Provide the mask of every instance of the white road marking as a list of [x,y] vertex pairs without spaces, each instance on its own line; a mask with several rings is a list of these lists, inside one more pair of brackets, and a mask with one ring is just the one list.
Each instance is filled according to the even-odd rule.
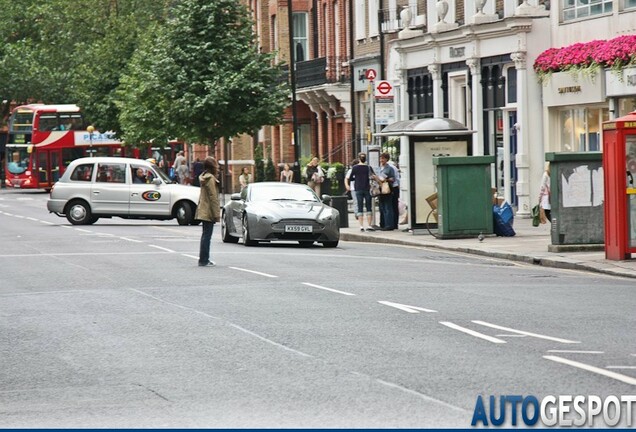
[[79,228],[76,228],[74,229],[81,232],[90,233],[92,234],[92,231],[87,230]]
[[67,229],[72,229],[72,226],[64,225],[60,225],[60,227]]
[[21,215],[12,215],[17,218],[24,219],[25,217]]
[[34,199],[30,197],[19,197],[15,200],[20,201],[31,201]]
[[151,245],[153,244],[149,245],[148,246],[161,250],[172,253],[175,253],[175,251],[170,249],[155,245]]
[[181,254],[182,256],[190,258],[197,259],[197,261],[199,257],[197,256],[186,254]]
[[476,337],[486,340],[493,343],[503,344],[507,342],[506,341],[490,336],[468,329],[455,324],[451,322],[444,321],[440,321],[440,324]]
[[350,296],[355,296],[355,294],[338,290],[318,285],[310,283],[304,282],[301,284],[305,285],[319,289],[320,289],[340,294]]
[[604,369],[589,365],[583,363],[570,360],[556,356],[543,356],[543,358],[559,363],[560,363],[578,368],[614,379],[632,385],[636,385],[636,378],[631,377],[614,372],[608,371]]
[[273,278],[277,278],[278,276],[273,275],[265,273],[247,269],[236,267],[228,267],[235,270],[247,272],[263,276]]
[[259,335],[236,324],[230,323],[230,326],[239,330],[247,334],[255,337],[263,341],[283,349],[305,357],[313,357],[312,355],[296,350],[286,346],[264,337]]
[[142,243],[142,241],[134,239],[132,239],[125,237],[118,237],[121,239],[126,241],[138,243]]
[[514,329],[482,321],[477,320],[473,320],[472,322],[480,325],[489,327],[510,332],[515,333],[521,334],[533,337],[562,343],[567,344],[577,344],[581,342],[575,341],[543,335]]
[[451,409],[465,413],[469,411],[462,408],[449,404],[445,402],[407,388],[397,384],[385,381],[380,379],[376,379],[376,383],[377,382],[383,385],[401,390],[419,397],[425,400],[439,404]]
[[606,366],[607,369],[635,369],[636,371],[636,366]]
[[55,225],[54,223],[47,221],[41,220],[38,222],[44,223],[42,224]]
[[522,338],[526,337],[526,335],[516,334],[497,334],[494,336],[499,337],[503,337],[516,338],[514,337]]
[[436,310],[428,309],[420,307],[407,305],[386,301],[378,301],[378,303],[405,311],[405,312],[418,314],[420,311],[430,313],[436,313]]
[[25,218],[32,221],[36,221],[37,223],[38,219],[31,217],[27,217]]
[[593,351],[573,350],[549,350],[546,352],[553,353],[563,353],[582,354],[604,354],[604,351]]
[[13,216],[13,214],[6,212],[3,213],[8,216]]

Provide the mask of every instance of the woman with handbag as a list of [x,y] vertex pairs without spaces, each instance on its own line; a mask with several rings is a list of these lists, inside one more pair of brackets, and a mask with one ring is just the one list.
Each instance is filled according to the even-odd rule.
[[320,196],[321,190],[321,185],[324,179],[324,173],[319,164],[319,159],[315,156],[308,164],[306,168],[306,174],[309,186],[315,191],[318,196]]
[[540,218],[540,222],[544,224],[551,221],[551,214],[550,191],[550,167],[549,163],[548,163],[542,177],[540,187],[539,196]]

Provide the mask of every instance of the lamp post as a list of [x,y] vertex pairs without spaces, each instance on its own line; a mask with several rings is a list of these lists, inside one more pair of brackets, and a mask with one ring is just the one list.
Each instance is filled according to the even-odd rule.
[[287,0],[288,24],[289,39],[290,59],[290,66],[289,66],[291,90],[292,94],[292,136],[294,148],[294,178],[299,184],[301,181],[301,169],[299,160],[300,158],[300,145],[298,133],[297,108],[296,103],[296,81],[295,60],[294,51],[295,49],[293,27],[293,21],[292,0]]
[[87,130],[89,134],[89,147],[90,157],[93,157],[92,143],[93,139],[93,135],[95,128],[91,125],[90,124],[87,128]]

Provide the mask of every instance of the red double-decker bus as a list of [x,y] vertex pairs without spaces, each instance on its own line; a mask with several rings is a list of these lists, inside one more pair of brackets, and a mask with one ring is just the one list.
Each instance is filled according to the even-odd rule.
[[78,106],[71,104],[60,105],[30,104],[17,107],[13,110],[9,122],[8,138],[6,148],[5,184],[9,187],[20,188],[40,188],[49,189],[59,178],[72,160],[86,156],[125,156],[125,149],[122,143],[111,134],[87,130],[87,126]]

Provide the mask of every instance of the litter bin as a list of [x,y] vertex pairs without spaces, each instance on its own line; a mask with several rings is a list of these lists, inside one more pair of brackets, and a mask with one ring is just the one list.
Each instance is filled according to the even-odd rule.
[[438,234],[439,238],[461,238],[493,233],[493,220],[491,178],[491,165],[495,160],[494,156],[477,156],[455,157],[449,156],[447,157],[433,157],[433,164],[436,169],[438,196],[437,208]]
[[331,196],[331,200],[330,205],[334,208],[339,211],[340,215],[340,222],[339,226],[342,228],[349,228],[348,219],[348,200],[347,196]]

